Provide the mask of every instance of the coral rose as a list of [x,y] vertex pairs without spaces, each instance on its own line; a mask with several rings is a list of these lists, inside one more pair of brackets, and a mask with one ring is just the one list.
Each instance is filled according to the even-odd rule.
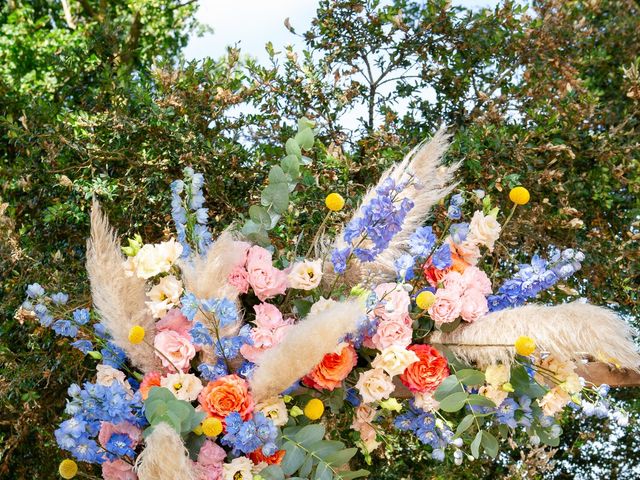
[[241,416],[243,420],[247,420],[250,416],[254,408],[254,402],[249,392],[247,381],[234,374],[221,377],[214,381],[207,384],[199,395],[198,400],[203,410],[211,416],[220,420],[224,423],[225,418],[229,413],[238,412]]
[[449,374],[448,363],[445,357],[440,354],[436,349],[429,345],[410,345],[407,350],[415,352],[420,360],[408,366],[405,371],[400,377],[402,383],[406,386],[413,392],[433,392]]
[[282,461],[285,455],[285,450],[279,450],[271,456],[265,456],[262,450],[262,446],[260,448],[249,454],[249,458],[257,465],[263,462],[269,465],[279,465]]
[[425,263],[423,267],[423,272],[426,279],[432,287],[438,287],[438,285],[443,279],[445,275],[449,272],[451,268],[441,270],[433,266],[431,258],[429,258]]
[[313,388],[320,390],[324,389],[328,390],[332,390],[341,385],[342,382],[348,375],[357,363],[357,355],[353,345],[344,343],[339,353],[334,352],[326,354],[321,362],[306,376],[302,380],[304,384]]
[[162,375],[158,372],[148,372],[143,378],[139,390],[141,394],[143,400],[147,399],[150,389],[154,387],[160,387]]

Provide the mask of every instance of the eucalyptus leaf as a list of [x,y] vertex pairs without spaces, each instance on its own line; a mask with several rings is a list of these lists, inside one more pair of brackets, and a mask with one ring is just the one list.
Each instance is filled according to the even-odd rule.
[[453,393],[459,392],[463,392],[463,389],[455,375],[451,375],[445,379],[436,390],[434,393],[434,398],[439,401],[443,400],[446,397]]
[[456,429],[456,436],[459,436],[458,437],[463,433],[472,425],[474,421],[474,417],[472,414],[468,414],[461,420]]
[[333,472],[329,464],[324,462],[320,462],[317,467],[314,476],[314,480],[333,480]]
[[284,183],[269,184],[263,191],[261,197],[261,202],[263,206],[272,207],[278,213],[283,213],[287,209],[289,201],[289,195],[288,184]]
[[454,412],[458,411],[463,408],[469,395],[465,392],[456,392],[446,397],[440,401],[439,408],[446,412]]
[[249,215],[252,221],[258,225],[266,228],[270,228],[272,221],[271,217],[268,212],[265,208],[259,205],[252,205],[249,209]]
[[354,471],[339,472],[339,478],[344,480],[348,480],[367,476],[371,473],[367,470],[361,469],[360,470]]
[[309,150],[313,147],[314,143],[314,136],[313,132],[311,128],[306,128],[301,130],[296,134],[295,139],[297,143],[301,148],[305,150]]
[[485,383],[485,374],[479,370],[471,369],[465,369],[456,371],[456,376],[459,380],[459,381],[465,385],[479,385]]
[[470,446],[471,452],[473,456],[477,459],[480,455],[480,447],[482,439],[482,430],[478,431],[475,437]]
[[493,458],[497,456],[499,449],[499,445],[497,440],[492,434],[485,430],[482,430],[482,445],[486,453]]
[[288,155],[281,160],[281,166],[284,172],[288,174],[291,178],[295,180],[299,178],[300,172],[300,162],[298,158],[294,155]]
[[284,480],[285,475],[281,466],[277,465],[270,465],[260,471],[260,475],[266,480]]
[[301,158],[302,154],[302,152],[300,146],[294,138],[291,138],[286,141],[285,148],[287,155],[294,155],[298,158]]
[[310,445],[323,439],[325,433],[325,429],[323,425],[317,424],[314,424],[305,426],[297,433],[295,437],[295,441],[302,445],[306,448]]
[[474,394],[470,394],[468,400],[468,404],[473,405],[487,407],[496,407],[495,403],[490,399],[482,395]]
[[286,453],[282,461],[281,465],[283,472],[287,475],[293,475],[304,463],[306,458],[306,454],[303,449],[290,441],[284,444],[283,448]]
[[269,173],[269,180],[270,184],[288,183],[289,178],[281,167],[276,165],[272,167]]
[[358,449],[356,448],[347,448],[349,449],[344,449],[326,456],[324,459],[325,461],[335,467],[339,467],[349,462],[353,456],[357,453]]

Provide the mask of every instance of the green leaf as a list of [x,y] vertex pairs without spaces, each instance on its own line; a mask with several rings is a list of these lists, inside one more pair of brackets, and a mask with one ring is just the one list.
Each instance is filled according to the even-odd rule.
[[461,420],[457,427],[456,432],[456,436],[459,436],[458,437],[463,433],[472,425],[474,421],[474,417],[472,414],[468,414]]
[[480,455],[480,447],[482,439],[482,431],[478,431],[475,437],[470,446],[471,452],[473,456],[477,459]]
[[306,448],[317,456],[323,458],[328,455],[344,449],[345,445],[340,441],[326,440],[320,440],[309,445],[304,448]]
[[284,172],[288,174],[293,180],[298,179],[300,172],[300,162],[295,155],[288,155],[281,160],[281,166]]
[[313,147],[314,143],[314,135],[312,129],[306,128],[296,133],[295,140],[300,147],[305,150],[309,150]]
[[270,465],[260,471],[260,475],[267,480],[284,480],[285,475],[281,466],[277,465]]
[[315,126],[315,122],[305,117],[301,117],[298,121],[298,130],[301,131],[308,128],[312,128]]
[[459,381],[465,385],[477,385],[485,383],[485,377],[484,373],[478,370],[472,369],[464,369],[456,372],[456,376],[459,380]]
[[463,392],[463,389],[455,375],[451,375],[445,379],[436,390],[434,393],[434,398],[439,401],[443,399],[453,393],[459,392]]
[[302,154],[302,152],[300,146],[294,138],[291,138],[286,141],[285,148],[287,155],[294,155],[298,158],[301,158]]
[[310,445],[323,439],[325,433],[325,429],[323,425],[317,424],[314,424],[303,427],[296,435],[294,440],[306,448]]
[[371,473],[367,470],[361,469],[356,471],[339,472],[339,478],[343,479],[344,480],[348,480],[367,476]]
[[468,402],[470,405],[474,405],[488,407],[496,407],[495,403],[493,401],[486,397],[482,395],[475,394],[471,394],[470,396],[469,394]]
[[288,184],[289,179],[281,167],[276,165],[272,167],[269,173],[269,180],[270,184],[276,184],[283,183]]
[[333,480],[333,473],[331,468],[329,464],[324,462],[320,462],[317,467],[314,476],[314,480]]
[[271,207],[278,213],[283,213],[287,209],[289,201],[289,195],[288,184],[284,183],[269,184],[262,192],[261,201],[262,205],[265,206]]
[[306,478],[309,476],[314,465],[314,457],[312,456],[308,456],[303,464],[300,468],[298,472],[301,477]]
[[446,323],[443,324],[438,327],[442,332],[447,333],[453,332],[460,325],[461,321],[461,317],[458,317],[457,319],[452,322]]
[[294,305],[299,318],[303,318],[307,316],[313,303],[310,301],[303,299],[297,299],[293,300],[293,305]]
[[147,399],[145,403],[158,399],[162,400],[166,402],[170,401],[175,399],[175,397],[171,391],[166,388],[162,387],[152,387],[149,392]]
[[161,423],[166,423],[174,429],[177,433],[181,433],[181,421],[176,414],[170,411],[167,411],[162,415],[155,417],[152,425],[157,425]]
[[499,445],[497,440],[492,434],[487,431],[482,431],[482,445],[486,453],[493,458],[497,456],[499,449]]
[[175,399],[167,403],[168,410],[172,412],[182,421],[189,419],[194,411],[193,407],[185,401]]
[[531,378],[524,366],[519,366],[512,369],[510,382],[515,391],[520,394],[535,398],[540,398],[546,394],[546,390]]
[[152,423],[154,417],[164,415],[168,410],[167,403],[160,399],[156,399],[151,401],[147,400],[145,403],[145,415],[148,421]]
[[306,457],[304,450],[297,446],[294,442],[289,441],[284,444],[283,448],[286,453],[282,461],[281,466],[283,471],[287,476],[292,475],[302,466],[305,461]]
[[257,205],[252,205],[249,209],[249,216],[253,222],[266,228],[270,228],[272,222],[271,217],[265,208],[261,206]]
[[463,408],[469,395],[465,392],[456,392],[446,397],[442,400],[440,402],[439,408],[446,412],[454,412],[458,411]]
[[324,457],[325,461],[335,467],[339,467],[345,464],[357,453],[358,449],[356,448],[348,448],[331,454]]

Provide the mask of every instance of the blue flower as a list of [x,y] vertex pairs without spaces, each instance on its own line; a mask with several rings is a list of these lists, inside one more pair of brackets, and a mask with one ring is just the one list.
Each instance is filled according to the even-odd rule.
[[78,331],[78,327],[72,323],[68,320],[58,320],[52,325],[52,329],[59,335],[73,338],[77,335]]
[[469,230],[469,223],[456,223],[451,225],[449,232],[454,243],[459,244],[465,241],[467,237]]
[[409,254],[402,254],[399,258],[395,260],[394,265],[398,278],[403,281],[407,281],[411,280],[414,276],[414,267],[415,261],[413,256]]
[[235,358],[239,355],[241,346],[247,343],[245,337],[239,336],[234,336],[232,337],[223,337],[218,340],[215,344],[214,350],[217,357],[223,357],[227,359],[231,359]]
[[224,375],[228,375],[228,371],[225,363],[222,359],[218,359],[215,364],[204,363],[200,364],[197,368],[201,375],[203,379],[209,381],[213,381]]
[[181,297],[181,310],[183,314],[189,321],[193,320],[199,309],[199,304],[198,300],[195,295],[191,293],[187,293]]
[[461,218],[462,214],[461,210],[459,207],[452,205],[448,206],[447,215],[450,219],[455,220],[457,220]]
[[465,200],[461,194],[456,194],[451,197],[450,201],[450,205],[457,207],[461,207],[465,202]]
[[334,267],[334,271],[338,274],[343,274],[346,270],[347,260],[351,253],[351,249],[352,248],[348,247],[343,249],[336,249],[332,251],[331,256],[331,261]]
[[170,186],[172,193],[176,194],[180,194],[183,192],[185,184],[182,180],[176,180],[172,182]]
[[225,417],[226,431],[226,435],[222,438],[221,443],[232,448],[234,452],[239,453],[247,454],[261,448],[264,454],[268,456],[272,455],[277,451],[276,441],[278,434],[278,430],[270,419],[260,412],[255,413],[251,419],[243,421],[239,413],[234,412]]
[[133,458],[135,456],[135,452],[131,447],[131,440],[129,436],[125,434],[113,433],[109,439],[106,444],[106,450],[111,453],[119,457],[122,456],[129,456]]
[[352,406],[357,407],[361,404],[361,401],[355,388],[347,388],[346,393],[345,400],[349,402]]
[[410,251],[413,256],[420,258],[427,258],[431,253],[436,241],[436,237],[431,226],[419,227],[410,237],[409,240]]
[[93,325],[94,331],[97,336],[102,339],[108,339],[109,337],[108,333],[104,324],[100,323],[97,323]]
[[217,300],[213,308],[214,313],[220,322],[220,327],[224,328],[236,322],[238,318],[238,313],[236,305],[234,302],[226,298],[221,299]]
[[438,270],[443,270],[449,267],[452,263],[451,252],[449,244],[445,243],[438,248],[435,252],[432,257],[432,263]]
[[27,286],[26,293],[29,298],[35,298],[43,296],[45,293],[44,289],[37,283],[35,283]]
[[52,295],[51,294],[51,298],[52,302],[56,305],[63,305],[67,303],[69,298],[68,294],[61,292],[59,292]]
[[93,346],[91,342],[91,341],[85,339],[81,339],[71,343],[71,347],[72,346],[80,350],[83,354],[87,354],[88,352],[93,350]]
[[496,411],[496,419],[499,423],[504,424],[514,429],[517,425],[515,418],[516,410],[519,406],[517,402],[512,398],[508,397],[499,406]]
[[124,351],[119,347],[113,343],[114,342],[109,341],[106,347],[101,350],[102,358],[103,363],[117,369],[123,365],[126,360],[126,355]]
[[206,345],[213,345],[213,340],[211,336],[207,327],[200,322],[195,322],[194,325],[189,332],[194,343],[194,344],[203,346]]
[[206,208],[200,208],[195,212],[196,216],[196,221],[202,225],[206,225],[208,221],[208,209]]
[[84,308],[82,309],[76,309],[73,313],[73,318],[76,324],[80,325],[84,325],[88,323],[90,319],[90,313],[88,309]]
[[253,363],[248,361],[244,361],[238,369],[237,373],[241,376],[248,379],[251,378],[252,374],[256,367],[256,364]]

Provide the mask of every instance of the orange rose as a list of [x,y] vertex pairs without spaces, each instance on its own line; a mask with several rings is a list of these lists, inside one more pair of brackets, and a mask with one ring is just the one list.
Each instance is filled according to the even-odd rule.
[[400,377],[401,382],[413,392],[418,392],[422,393],[435,391],[442,382],[449,374],[448,363],[445,357],[440,354],[436,349],[429,345],[411,345],[406,349],[415,352],[418,356],[419,360],[409,365]]
[[160,387],[161,385],[161,374],[157,372],[149,372],[144,376],[139,389],[143,400],[147,399],[150,389],[155,386]]
[[221,377],[214,381],[207,384],[199,395],[198,400],[203,410],[211,416],[220,420],[224,423],[225,418],[229,413],[236,412],[240,413],[243,420],[247,420],[250,416],[254,408],[254,402],[249,393],[247,381],[234,374]]
[[355,349],[351,344],[345,343],[340,353],[330,353],[326,354],[320,363],[306,376],[301,380],[305,385],[320,390],[324,389],[328,390],[332,390],[341,385],[344,380],[355,366],[357,362],[357,355]]
[[268,457],[263,454],[262,450],[262,446],[256,450],[248,455],[252,462],[257,465],[264,462],[270,465],[279,465],[282,461],[285,455],[285,450],[279,450],[274,454]]
[[445,275],[451,270],[451,267],[441,270],[432,265],[431,257],[429,258],[422,267],[424,275],[427,280],[432,287],[437,287],[442,280]]

